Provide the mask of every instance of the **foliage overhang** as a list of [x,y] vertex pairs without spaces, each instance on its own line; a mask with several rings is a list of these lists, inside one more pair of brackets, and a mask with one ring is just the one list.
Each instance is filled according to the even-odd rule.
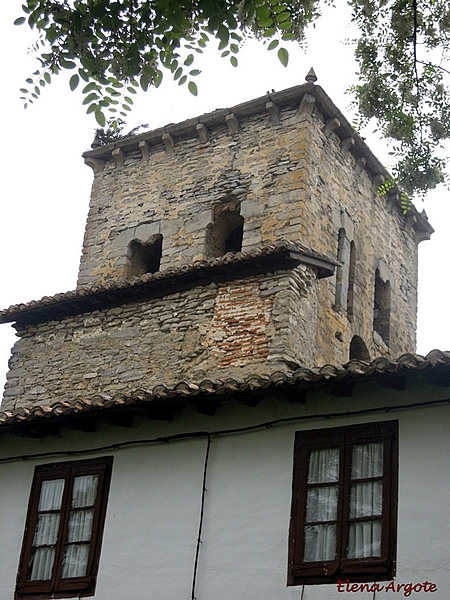
[[[319,17],[328,0],[24,0],[23,9],[25,15],[16,19],[15,24],[27,23],[39,33],[35,47],[40,65],[21,92],[26,106],[36,100],[53,76],[64,70],[74,70],[69,82],[72,91],[82,84],[83,103],[101,126],[105,126],[107,113],[115,118],[124,119],[131,110],[137,89],[160,85],[164,71],[169,71],[180,85],[187,84],[191,93],[197,95],[195,59],[213,39],[217,42],[223,57],[237,67],[237,55],[245,37],[252,34],[261,38],[269,50],[276,50],[281,63],[286,66],[290,57],[282,42],[292,40],[303,42],[306,28]],[[446,164],[441,145],[450,135],[450,97],[446,79],[450,73],[446,68],[450,44],[450,0],[349,0],[353,20],[359,31],[359,39],[355,40],[355,52],[359,67],[359,82],[352,89],[360,116],[357,126],[362,127],[375,118],[381,134],[390,139],[396,161],[394,172],[398,185],[407,193],[425,193],[446,179]]]

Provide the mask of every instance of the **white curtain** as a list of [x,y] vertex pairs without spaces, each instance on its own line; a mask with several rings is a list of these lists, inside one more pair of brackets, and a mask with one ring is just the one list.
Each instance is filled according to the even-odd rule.
[[89,556],[90,543],[94,513],[94,509],[89,507],[93,507],[96,501],[98,482],[98,475],[89,475],[74,478],[71,507],[69,517],[67,538],[63,556],[62,573],[62,578],[75,577],[81,577],[85,575]]
[[52,571],[54,562],[55,550],[54,546],[57,541],[60,520],[60,516],[59,512],[44,512],[47,511],[60,511],[65,482],[64,478],[55,480],[48,480],[42,482],[38,506],[38,515],[33,542],[33,549],[29,566],[29,580],[33,581],[40,580],[49,580],[52,575]]
[[71,508],[77,508],[89,506],[94,506],[97,493],[98,478],[97,474],[77,477],[75,478],[73,487]]
[[65,480],[62,479],[43,481],[41,487],[38,509],[38,512],[54,510],[60,510],[64,488]]
[[[383,446],[381,442],[353,446],[352,451],[350,499],[349,514],[350,519],[379,516],[382,514],[382,482],[377,480],[358,483],[354,480],[382,477],[383,471]],[[381,555],[381,519],[367,521],[362,521],[349,524],[348,558],[359,558],[376,557]]]
[[30,562],[30,571],[29,580],[34,581],[48,580],[51,578],[54,560],[55,548],[37,548],[33,550]]
[[325,448],[327,449],[316,450],[312,450],[309,455],[308,472],[308,484],[318,483],[333,482],[338,481],[339,475],[339,448]]
[[366,478],[379,477],[383,475],[383,444],[380,442],[374,442],[374,443],[354,445],[352,448],[351,480]]
[[378,520],[374,521],[351,523],[349,529],[348,558],[358,558],[377,557],[381,556],[381,521]]
[[[336,552],[336,524],[329,521],[336,521],[337,517],[338,489],[336,484],[327,486],[313,487],[308,487],[306,502],[306,523],[316,523],[312,525],[306,525],[304,531],[304,562],[325,561],[334,560]],[[308,484],[315,484],[337,482],[339,478],[339,447],[310,451],[308,466]],[[323,524],[316,524],[322,520]]]
[[304,562],[325,561],[333,560],[335,558],[336,550],[336,525],[332,524],[325,524],[323,525],[317,525],[305,526],[304,533]]
[[62,574],[62,578],[77,577],[83,577],[86,573],[87,563],[89,554],[90,544],[77,544],[66,546],[63,559]]

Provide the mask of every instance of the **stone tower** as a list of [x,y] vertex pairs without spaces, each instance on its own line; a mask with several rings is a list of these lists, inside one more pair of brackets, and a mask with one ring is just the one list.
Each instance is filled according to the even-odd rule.
[[95,171],[77,290],[2,311],[1,322],[14,321],[20,338],[13,351],[2,410],[37,403],[44,405],[103,395],[138,393],[160,384],[195,385],[204,380],[237,378],[346,362],[350,359],[370,360],[380,355],[394,358],[415,349],[417,289],[417,245],[433,232],[425,216],[414,209],[403,216],[396,190],[380,198],[377,188],[390,176],[310,74],[305,84],[150,132],[124,138],[84,153],[85,162]]

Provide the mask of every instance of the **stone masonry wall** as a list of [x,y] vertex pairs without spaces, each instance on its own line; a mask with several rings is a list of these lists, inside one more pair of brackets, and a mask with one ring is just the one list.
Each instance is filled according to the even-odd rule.
[[[413,232],[397,206],[376,195],[377,183],[361,161],[352,154],[350,145],[342,142],[318,110],[294,103],[281,109],[278,123],[272,120],[266,111],[240,120],[234,134],[223,124],[210,129],[207,140],[186,136],[167,149],[162,142],[151,147],[148,160],[139,152],[124,154],[122,166],[111,160],[95,176],[78,282],[82,286],[127,276],[127,249],[131,239],[146,241],[156,234],[164,235],[160,270],[204,258],[206,229],[213,221],[214,207],[218,204],[237,206],[244,220],[243,251],[282,239],[296,240],[335,259],[338,255],[339,231],[344,230],[347,247],[354,246],[355,260],[352,312],[347,312],[346,289],[342,303],[336,300],[343,288],[336,285],[336,277],[322,280],[319,287],[316,365],[327,363],[339,364],[348,361],[350,343],[355,334],[364,341],[372,358],[381,354],[396,357],[415,348],[417,289],[417,245]],[[373,330],[375,272],[377,267],[389,283],[391,291],[391,332],[388,344]]]
[[172,385],[182,380],[197,381],[208,378],[223,379],[270,373],[278,369],[286,370],[286,364],[293,366],[301,359],[304,366],[312,366],[314,362],[317,282],[313,271],[304,266],[292,271],[277,272],[266,276],[256,276],[227,283],[211,284],[151,300],[28,327],[18,332],[21,337],[14,347],[2,407],[2,411],[32,404],[48,405],[60,400],[73,401],[78,395],[88,399],[98,393],[112,395],[140,389],[148,389],[158,384]]

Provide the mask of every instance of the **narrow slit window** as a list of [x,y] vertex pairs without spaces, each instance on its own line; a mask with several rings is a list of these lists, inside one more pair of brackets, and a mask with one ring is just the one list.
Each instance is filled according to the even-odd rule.
[[379,270],[377,268],[375,275],[374,304],[374,313],[373,328],[375,332],[379,334],[384,342],[388,345],[390,338],[390,324],[391,302],[391,297],[390,282],[382,280]]

